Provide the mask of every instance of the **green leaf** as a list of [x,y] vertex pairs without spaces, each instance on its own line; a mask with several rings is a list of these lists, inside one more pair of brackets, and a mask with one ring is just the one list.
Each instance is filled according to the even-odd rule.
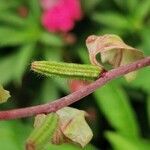
[[11,81],[12,80],[14,76],[13,77],[14,73],[13,75],[15,69],[17,68],[11,66],[14,66],[14,62],[16,61],[16,55],[10,55],[1,59],[0,60],[0,83],[4,85]]
[[31,13],[31,16],[38,21],[39,21],[41,14],[41,10],[39,0],[31,0],[28,2],[30,7],[29,9]]
[[148,118],[149,128],[150,126],[150,92],[147,99],[147,110]]
[[125,30],[118,30],[117,28],[109,27],[105,27],[100,29],[99,29],[97,33],[97,35],[103,35],[108,33],[115,34],[121,37],[126,36],[126,32],[123,31]]
[[144,52],[146,56],[147,54],[147,56],[150,55],[150,49],[149,51],[150,44],[150,40],[149,36],[150,34],[150,30],[149,26],[145,26],[144,29],[142,29],[141,35],[142,41],[140,45],[140,48],[143,49]]
[[25,43],[26,43],[27,39],[27,35],[22,33],[21,30],[19,33],[19,31],[12,28],[6,27],[0,27],[0,34],[1,32],[0,37],[0,44],[1,48],[3,46],[12,45],[10,46],[19,45]]
[[150,71],[149,67],[146,67],[146,68],[139,70],[136,78],[134,78],[136,79],[132,81],[132,87],[141,88],[145,90],[149,93],[150,91],[150,80],[149,75],[150,77]]
[[89,58],[89,56],[87,52],[87,48],[86,50],[85,47],[80,47],[76,50],[79,50],[77,51],[79,56],[84,63],[90,63]]
[[0,13],[0,22],[5,23],[10,25],[19,26],[24,26],[25,24],[25,18],[22,18],[11,12],[2,12],[4,13]]
[[64,44],[60,36],[59,36],[55,34],[44,32],[41,34],[40,41],[44,44],[50,46],[58,47],[62,47]]
[[23,124],[18,121],[1,121],[0,124],[0,148],[6,150],[20,150],[24,149],[24,142],[26,138],[30,131],[30,129],[27,124]]
[[128,10],[133,13],[134,13],[135,10],[139,2],[138,0],[126,0]]
[[94,95],[96,99],[96,101],[99,107],[104,114],[106,118],[112,127],[116,129],[119,133],[123,135],[127,135],[129,137],[137,138],[139,135],[139,129],[135,114],[133,109],[132,108],[126,95],[121,87],[113,82],[111,82],[95,92]]
[[12,80],[14,80],[18,82],[18,83],[20,82],[23,75],[27,67],[28,64],[29,66],[29,62],[32,56],[32,53],[34,49],[33,50],[33,45],[26,45],[20,49],[18,53],[5,57],[0,60],[0,83],[2,84],[6,84]]
[[119,0],[114,0],[114,1],[118,6],[122,8],[124,6],[126,5],[124,5],[125,1]]
[[111,144],[113,148],[113,149],[118,150],[149,150],[150,146],[150,144],[148,140],[138,139],[127,138],[127,137],[121,135],[114,132],[106,132],[106,138],[108,139]]
[[26,45],[22,47],[19,51],[19,52],[16,53],[12,55],[5,57],[0,60],[0,83],[5,85],[6,84],[11,81],[14,80],[18,82],[18,83],[20,82],[23,75],[26,69],[29,64],[30,60],[31,59],[34,48],[34,45],[30,44],[32,45]]
[[64,85],[68,85],[68,81],[66,79],[60,78],[54,78],[53,80],[56,85],[57,83],[57,85],[63,92],[68,93],[69,91],[69,90],[68,86],[64,86]]
[[42,102],[47,102],[51,100],[53,100],[59,98],[59,93],[58,89],[57,84],[56,85],[52,79],[45,79],[42,86],[40,94],[40,98],[42,99]]
[[31,27],[27,29],[19,29],[7,27],[0,27],[0,47],[9,45],[10,46],[15,46],[23,44],[30,44],[32,42],[36,42],[39,38],[40,32],[37,27],[31,28]]
[[8,9],[17,7],[18,5],[18,1],[10,0],[5,1],[7,0],[0,0],[0,10],[1,12],[0,13],[6,10],[8,11]]
[[[87,0],[89,1],[85,0],[80,1],[82,2],[82,5],[85,12],[87,13],[91,13],[94,8],[102,1],[100,0]],[[90,15],[91,14],[89,14],[89,15]]]
[[21,79],[24,73],[27,68],[27,66],[29,66],[34,49],[35,51],[34,46],[36,45],[32,44],[30,44],[22,46],[16,56],[16,63],[17,69],[14,70],[14,80],[18,82],[18,83],[21,82]]
[[93,17],[93,20],[97,21],[97,22],[107,26],[108,27],[115,28],[119,30],[131,29],[130,28],[131,25],[126,17],[118,13],[112,12],[106,12],[104,13],[94,13],[92,19]]
[[129,12],[134,12],[136,7],[138,3],[138,0],[114,0],[117,5],[123,9],[126,10],[127,10],[128,8]]
[[57,61],[61,61],[62,59],[62,55],[61,57],[62,51],[60,50],[61,49],[56,47],[50,48],[50,46],[47,46],[44,51],[44,56],[45,60],[50,60]]
[[147,16],[150,14],[150,1],[148,0],[143,0],[145,1],[140,1],[137,6],[136,9],[136,11],[134,12],[135,18],[136,16],[137,21],[144,21],[144,20],[146,17]]

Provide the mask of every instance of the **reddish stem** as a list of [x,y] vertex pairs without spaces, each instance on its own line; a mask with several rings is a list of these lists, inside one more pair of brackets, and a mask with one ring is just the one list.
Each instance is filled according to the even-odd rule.
[[31,107],[24,108],[18,109],[8,110],[4,111],[0,111],[0,120],[4,120],[15,119],[20,118],[27,117],[38,114],[43,113],[48,113],[56,111],[77,101],[90,94],[100,87],[107,83],[109,81],[133,71],[137,70],[143,67],[148,66],[150,65],[150,57],[147,57],[145,58],[128,65],[119,67],[115,69],[109,71],[103,74],[99,79],[92,83],[86,86],[81,89],[66,96],[52,102],[46,103],[48,104],[43,104]]

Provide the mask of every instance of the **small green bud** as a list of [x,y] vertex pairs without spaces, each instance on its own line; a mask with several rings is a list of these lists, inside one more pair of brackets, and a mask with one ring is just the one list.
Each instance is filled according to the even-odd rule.
[[52,136],[56,129],[58,125],[58,115],[55,113],[51,113],[47,115],[46,116],[42,122],[39,126],[35,127],[33,131],[27,140],[26,145],[26,150],[42,150],[47,143],[51,140]]
[[7,101],[10,96],[9,91],[5,90],[0,84],[0,103],[3,103]]

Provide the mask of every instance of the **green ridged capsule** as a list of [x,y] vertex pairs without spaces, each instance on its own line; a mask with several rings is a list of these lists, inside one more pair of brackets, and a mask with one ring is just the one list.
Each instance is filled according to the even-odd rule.
[[32,132],[27,140],[26,145],[26,150],[42,150],[46,144],[50,141],[58,125],[58,115],[55,113],[51,113],[47,115],[43,122],[40,126],[35,128]]
[[49,76],[52,77],[60,77],[69,78],[80,79],[89,80],[93,80],[97,79],[103,70],[104,69],[97,66],[91,65],[76,64],[72,63],[66,63],[50,61],[36,61],[32,63],[31,68],[34,71],[43,75]]

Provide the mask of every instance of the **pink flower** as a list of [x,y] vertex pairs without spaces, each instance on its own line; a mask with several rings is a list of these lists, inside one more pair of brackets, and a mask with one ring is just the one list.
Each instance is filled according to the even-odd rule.
[[80,20],[82,16],[80,3],[79,0],[41,0],[41,5],[44,11],[43,10],[42,19],[42,23],[43,25],[48,31],[53,32],[67,32],[73,29],[74,25],[75,25],[75,21],[76,21]]

